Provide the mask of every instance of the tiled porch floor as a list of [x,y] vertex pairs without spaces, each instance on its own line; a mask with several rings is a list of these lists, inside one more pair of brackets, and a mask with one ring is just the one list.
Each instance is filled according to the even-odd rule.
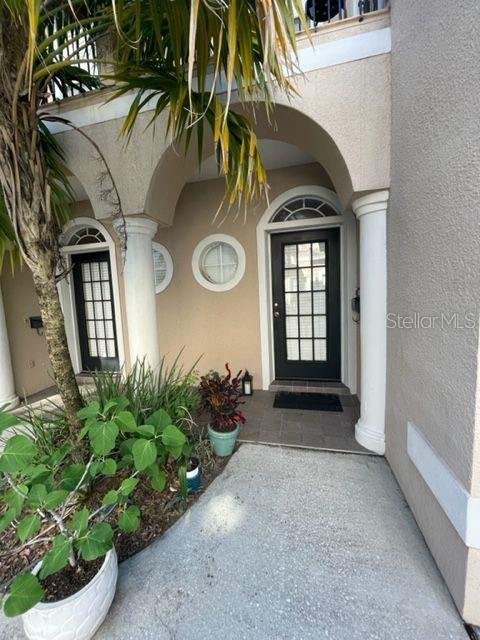
[[346,394],[339,394],[344,412],[306,411],[272,408],[275,395],[275,391],[255,391],[252,396],[244,399],[245,403],[241,408],[246,418],[246,423],[241,428],[239,441],[254,443],[271,444],[364,454],[372,454],[356,442],[354,434],[355,424],[358,419],[360,409],[358,399],[354,396]]

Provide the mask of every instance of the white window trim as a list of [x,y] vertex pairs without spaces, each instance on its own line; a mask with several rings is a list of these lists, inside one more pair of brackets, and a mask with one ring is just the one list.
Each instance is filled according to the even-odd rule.
[[[257,244],[259,291],[260,325],[262,371],[262,388],[267,391],[275,376],[275,369],[271,283],[272,279],[271,268],[271,234],[299,230],[334,227],[340,228],[341,306],[341,380],[350,390],[352,394],[357,393],[357,328],[351,317],[350,302],[358,285],[357,266],[357,230],[355,216],[351,211],[344,210],[336,194],[327,188],[315,185],[304,185],[287,190],[272,201],[257,225]],[[281,222],[270,222],[271,217],[284,203],[293,198],[311,196],[322,198],[339,212],[338,216]]]
[[[172,280],[174,271],[173,264],[173,260],[171,255],[169,251],[163,244],[156,242],[152,242],[152,250],[162,253],[166,263],[166,275],[164,281],[158,285],[155,285],[156,294],[163,293],[161,292],[165,291],[170,284]],[[152,260],[153,258],[153,251],[152,253]],[[154,272],[154,279],[155,277],[155,270]]]
[[[246,261],[245,250],[238,240],[232,236],[224,234],[212,234],[200,241],[195,248],[192,258],[192,270],[195,278],[201,286],[211,291],[218,292],[224,292],[232,289],[240,282],[244,275],[246,266]],[[214,242],[222,242],[230,245],[236,251],[238,258],[238,265],[237,270],[233,278],[228,282],[221,284],[216,284],[211,282],[204,277],[200,269],[200,262],[201,256],[206,247]]]
[[[116,255],[116,246],[114,240],[103,225],[95,219],[87,217],[79,217],[69,221],[64,227],[59,239],[62,245],[61,252],[65,257],[67,270],[72,266],[71,255],[73,254],[109,251],[113,298],[115,310],[114,315],[115,319],[119,365],[119,371],[123,368],[125,361],[125,354],[120,302],[119,283]],[[64,315],[67,340],[74,370],[77,375],[83,371],[80,347],[75,300],[74,288],[71,273],[59,282],[58,286],[60,301]],[[89,226],[98,229],[104,236],[106,240],[104,243],[96,243],[68,246],[69,240],[80,227]]]

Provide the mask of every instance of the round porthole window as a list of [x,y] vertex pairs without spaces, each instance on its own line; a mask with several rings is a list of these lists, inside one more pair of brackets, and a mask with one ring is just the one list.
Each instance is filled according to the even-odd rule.
[[213,291],[226,291],[236,286],[243,277],[245,269],[245,253],[241,244],[231,236],[220,234],[214,234],[202,240],[195,248],[192,260],[192,267],[195,278],[203,287]]
[[161,293],[167,288],[171,281],[173,276],[173,262],[170,254],[167,248],[163,245],[159,243],[153,242],[152,247],[155,287],[156,293]]

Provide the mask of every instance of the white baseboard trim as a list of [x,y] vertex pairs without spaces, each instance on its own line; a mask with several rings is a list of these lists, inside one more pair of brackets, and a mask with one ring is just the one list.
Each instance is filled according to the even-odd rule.
[[433,448],[413,423],[409,422],[407,426],[407,451],[410,458],[425,481],[466,546],[480,549],[480,497],[473,497],[465,488],[447,464]]

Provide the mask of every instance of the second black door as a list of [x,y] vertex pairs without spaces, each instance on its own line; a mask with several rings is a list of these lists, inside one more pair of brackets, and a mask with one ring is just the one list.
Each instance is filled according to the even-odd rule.
[[340,380],[341,375],[340,288],[340,253],[339,228],[274,234],[271,243],[272,255],[272,293],[275,360],[275,374],[277,379],[330,380]]
[[84,371],[118,370],[119,365],[110,264],[110,257],[108,252],[98,252],[72,256],[75,297],[79,339],[82,362],[82,367]]

